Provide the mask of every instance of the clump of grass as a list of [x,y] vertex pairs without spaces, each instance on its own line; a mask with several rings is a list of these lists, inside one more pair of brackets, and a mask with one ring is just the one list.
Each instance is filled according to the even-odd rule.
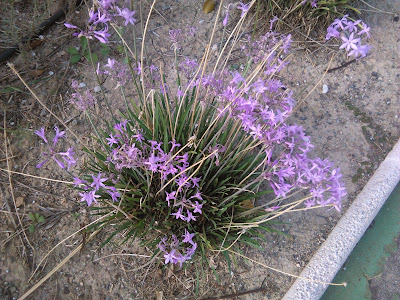
[[261,30],[269,30],[271,20],[278,19],[275,25],[277,30],[290,29],[294,29],[308,36],[313,32],[319,35],[324,35],[326,28],[330,25],[334,18],[340,17],[344,16],[346,12],[353,12],[360,14],[359,10],[353,6],[350,0],[328,0],[324,1],[312,0],[297,0],[293,1],[279,0],[258,0],[255,12],[258,20],[257,23]]

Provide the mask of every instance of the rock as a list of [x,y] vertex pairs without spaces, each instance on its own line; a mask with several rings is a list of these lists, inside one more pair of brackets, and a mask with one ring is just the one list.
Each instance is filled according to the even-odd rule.
[[328,86],[324,84],[322,89],[322,93],[324,94],[328,93],[329,89],[329,87]]

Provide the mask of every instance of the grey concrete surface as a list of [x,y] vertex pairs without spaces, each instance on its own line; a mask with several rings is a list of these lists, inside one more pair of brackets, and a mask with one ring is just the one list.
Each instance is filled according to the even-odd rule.
[[[303,270],[297,279],[285,295],[283,300],[308,300],[319,299],[329,285],[316,282],[331,282],[353,249],[375,217],[400,180],[400,139],[384,160],[361,192],[356,198],[353,203],[340,220],[331,233]],[[302,278],[307,278],[311,280],[300,279]]]

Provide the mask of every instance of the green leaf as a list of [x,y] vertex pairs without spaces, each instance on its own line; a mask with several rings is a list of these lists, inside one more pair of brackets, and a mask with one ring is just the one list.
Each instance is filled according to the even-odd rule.
[[29,212],[28,214],[28,218],[32,221],[35,221],[35,215],[34,217],[33,213]]
[[91,63],[96,64],[98,61],[98,56],[95,54],[88,54],[84,56],[86,57],[85,58]]
[[32,233],[35,231],[35,228],[33,224],[31,224],[28,228],[29,232]]
[[88,45],[88,42],[86,37],[85,36],[81,36],[81,49],[82,53],[85,53],[86,49]]
[[109,56],[110,51],[109,47],[103,44],[100,45],[102,45],[100,50],[100,54],[107,57]]
[[78,50],[74,47],[69,47],[67,50],[68,53],[72,55],[75,54],[79,54]]
[[75,54],[71,56],[70,61],[71,64],[75,64],[80,61],[81,57],[82,57],[81,54]]
[[40,217],[36,220],[40,223],[43,223],[45,220],[44,216],[38,216]]
[[24,93],[21,89],[14,87],[10,86],[8,87],[7,87],[3,89],[0,90],[0,94],[5,94],[9,93],[13,91],[17,91],[23,93]]

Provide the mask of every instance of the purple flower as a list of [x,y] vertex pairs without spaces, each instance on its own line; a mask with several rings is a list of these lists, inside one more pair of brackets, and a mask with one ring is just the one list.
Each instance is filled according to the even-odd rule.
[[82,185],[87,185],[87,181],[85,180],[83,180],[79,178],[76,175],[74,178],[74,187],[76,187]]
[[166,253],[164,256],[165,260],[165,264],[170,263],[174,263],[176,257],[175,256],[175,249],[172,249],[170,253]]
[[159,165],[157,164],[159,160],[159,158],[152,153],[145,163],[147,166],[148,164],[148,169],[153,172],[157,172],[158,171],[158,167]]
[[94,37],[98,39],[101,43],[106,44],[108,43],[108,38],[112,35],[107,32],[108,30],[108,26],[104,26],[106,27],[102,30],[97,30],[92,31]]
[[354,22],[350,21],[347,22],[347,26],[342,30],[347,30],[349,32],[357,32],[357,26],[361,21],[362,20],[358,20]]
[[181,34],[181,30],[177,29],[179,30],[171,30],[169,31],[169,35],[173,44],[175,49],[179,50],[180,48],[179,42]]
[[197,30],[197,28],[195,27],[188,27],[187,34],[192,37],[194,37]]
[[337,29],[337,28],[341,28],[343,30],[345,26],[346,26],[348,21],[347,20],[348,15],[346,15],[341,18],[343,19],[335,19],[333,23],[330,25],[333,26]]
[[170,200],[176,200],[176,196],[175,198],[176,191],[174,191],[170,193],[166,192],[165,192],[167,197],[166,198],[167,203],[168,201],[168,206],[170,206]]
[[[105,14],[101,14],[100,10],[98,13],[96,13],[97,20],[93,19],[94,22],[92,23],[95,25],[99,23],[101,23],[105,24],[109,21],[112,20],[108,18]],[[89,19],[88,23],[91,23],[91,19]]]
[[339,32],[335,27],[331,26],[330,25],[327,29],[326,41],[327,40],[328,40],[332,37],[340,38],[339,37],[340,33]]
[[226,15],[224,19],[222,25],[223,23],[223,27],[226,27],[228,20],[229,14],[229,10],[227,10]]
[[47,145],[48,142],[45,136],[45,128],[43,127],[41,127],[40,131],[38,130],[37,129],[34,133],[43,139]]
[[358,57],[360,56],[361,58],[366,56],[368,54],[371,47],[367,45],[360,45],[356,48],[358,49],[352,49],[348,54],[349,56],[353,56],[357,58]]
[[201,195],[200,191],[197,191],[195,195],[194,195],[189,198],[196,198],[200,200],[204,200],[203,199]]
[[77,81],[73,80],[71,86],[75,91],[76,92],[71,94],[72,97],[71,97],[70,101],[76,108],[77,109],[81,111],[85,111],[90,107],[95,105],[97,101],[96,99],[91,93],[88,88],[83,94],[79,90],[79,86]]
[[191,213],[188,209],[187,212],[188,215],[185,220],[189,223],[189,222],[193,220],[194,221],[196,221],[196,216],[193,215],[192,212]]
[[53,159],[60,167],[60,168],[64,169],[65,165],[57,158],[57,156],[61,156],[65,162],[67,162],[68,166],[68,170],[72,164],[73,166],[76,162],[76,161],[73,157],[74,153],[75,154],[72,147],[70,148],[65,152],[57,152],[55,149],[59,139],[60,138],[64,137],[65,133],[64,131],[60,131],[58,127],[57,126],[54,128],[56,133],[53,139],[53,146],[48,145],[48,142],[45,136],[45,132],[43,127],[41,130],[36,130],[35,133],[45,141],[48,147],[49,152],[45,152],[41,154],[46,157],[46,159],[37,165],[36,168],[41,168],[49,159]]
[[56,133],[53,139],[53,144],[55,147],[58,142],[59,138],[60,138],[64,137],[65,133],[65,131],[61,131],[61,133],[59,129],[56,125],[55,128],[54,127]]
[[346,51],[350,51],[350,49],[357,49],[358,45],[356,43],[360,41],[360,38],[354,38],[354,33],[350,33],[352,34],[347,38],[344,36],[341,37],[344,43],[339,47],[340,49],[345,48],[346,48]]
[[119,142],[119,140],[114,136],[112,135],[114,134],[110,134],[110,137],[105,139],[109,142],[106,143],[111,147],[114,144],[118,144]]
[[78,27],[74,25],[68,23],[64,23],[64,26],[71,29],[77,29]]
[[[97,11],[96,13],[92,8],[89,12],[89,18],[88,22],[89,24],[93,22],[97,19],[98,15]],[[70,28],[72,27],[67,27]]]
[[187,250],[186,255],[186,259],[189,259],[187,260],[191,259],[192,256],[197,248],[197,243],[193,242],[195,243],[192,243],[192,247],[188,247]]
[[116,0],[99,0],[98,2],[105,11],[106,11],[111,8],[115,4]]
[[189,243],[193,245],[193,243],[192,238],[193,238],[195,234],[193,232],[192,234],[188,232],[186,228],[185,229],[185,234],[181,236],[185,238],[181,241],[184,243]]
[[366,34],[367,38],[370,38],[370,33],[369,35],[370,27],[366,26],[368,25],[363,22],[362,23],[362,28],[363,28],[359,33],[358,31],[358,35]]
[[73,156],[75,155],[75,152],[74,152],[72,147],[71,147],[65,152],[59,152],[59,153],[67,163],[67,169],[69,170],[71,166],[76,164],[76,161]]
[[192,184],[192,186],[195,187],[199,187],[199,182],[201,179],[201,177],[193,177],[191,178]]
[[135,24],[136,20],[133,16],[135,13],[135,11],[132,11],[127,8],[122,9],[122,12],[119,7],[116,7],[117,11],[118,11],[118,15],[124,18],[125,20],[124,26],[127,26],[130,22],[133,26]]
[[245,15],[248,10],[249,10],[250,6],[251,3],[245,4],[244,4],[241,2],[240,1],[237,7],[237,9],[238,9],[242,11],[241,14],[241,18]]
[[65,169],[65,165],[60,161],[58,159],[56,156],[53,156],[54,161],[58,164],[61,169]]
[[115,67],[115,63],[116,61],[114,59],[110,58],[107,59],[107,64],[104,66],[110,68],[110,69],[114,69]]
[[96,198],[98,198],[101,196],[95,194],[95,191],[89,191],[91,192],[79,193],[79,194],[82,198],[81,197],[81,202],[87,202],[87,205],[90,206],[93,202],[97,203]]
[[113,202],[117,202],[119,197],[122,195],[119,192],[115,191],[107,191],[111,197],[113,201]]
[[176,213],[171,213],[171,215],[175,216],[176,219],[179,219],[186,220],[186,217],[185,216],[181,214],[182,210],[181,206]]
[[108,180],[108,178],[101,178],[102,174],[100,171],[97,176],[92,175],[93,182],[92,183],[90,186],[95,188],[96,191],[100,189],[100,187],[104,187],[106,186],[102,183]]
[[202,214],[202,209],[201,211],[203,204],[199,204],[198,200],[197,202],[196,200],[194,205],[193,203],[192,205],[194,209],[193,213],[198,213]]

